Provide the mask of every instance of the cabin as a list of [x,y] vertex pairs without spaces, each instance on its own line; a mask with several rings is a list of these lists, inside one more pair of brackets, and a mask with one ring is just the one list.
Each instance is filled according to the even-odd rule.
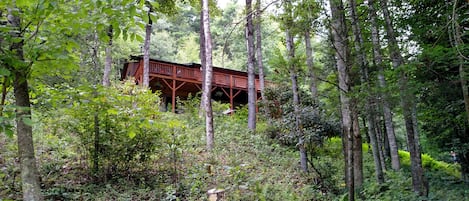
[[[176,112],[176,97],[182,100],[186,100],[190,93],[193,96],[202,91],[202,83],[203,77],[201,65],[196,63],[182,64],[154,59],[150,59],[149,72],[149,86],[154,91],[158,90],[162,92],[163,110],[167,110],[168,103],[171,103],[171,111]],[[213,67],[212,92],[212,99],[226,103],[230,103],[231,111],[237,106],[247,104],[248,100],[248,76],[246,72],[239,71],[217,67]],[[121,73],[121,79],[123,80],[129,77],[135,77],[137,85],[143,81],[143,56],[131,57],[131,61],[125,63]],[[256,74],[255,78],[256,96],[256,101],[260,96],[259,78]]]

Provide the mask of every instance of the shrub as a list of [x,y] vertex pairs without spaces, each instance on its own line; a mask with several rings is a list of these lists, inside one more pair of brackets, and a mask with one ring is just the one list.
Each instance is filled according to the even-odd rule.
[[117,173],[128,173],[134,170],[144,168],[147,162],[158,147],[165,134],[162,130],[164,122],[159,121],[160,115],[158,108],[160,101],[157,93],[153,93],[149,90],[136,86],[132,81],[126,81],[128,82],[115,84],[111,87],[91,86],[71,87],[63,86],[60,91],[55,91],[51,88],[52,93],[61,93],[61,95],[51,97],[61,97],[50,101],[52,105],[62,105],[63,109],[59,111],[50,111],[51,114],[56,113],[60,113],[66,117],[59,118],[57,122],[65,133],[76,134],[79,138],[82,145],[86,149],[94,171],[95,175],[103,173],[110,177]]

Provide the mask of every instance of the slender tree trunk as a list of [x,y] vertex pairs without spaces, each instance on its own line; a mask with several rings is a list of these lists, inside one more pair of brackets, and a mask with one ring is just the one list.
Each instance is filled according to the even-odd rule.
[[[20,165],[23,196],[23,200],[28,201],[37,201],[44,200],[41,191],[39,179],[39,174],[36,166],[36,162],[32,134],[32,126],[25,123],[25,119],[31,118],[31,105],[29,95],[29,88],[27,80],[28,78],[28,67],[21,63],[21,66],[7,66],[12,72],[14,76],[13,86],[17,109],[16,110],[17,137],[18,145],[18,150]],[[24,62],[23,47],[24,45],[23,40],[23,36],[20,31],[21,27],[21,18],[15,14],[21,12],[15,7],[13,8],[8,8],[8,24],[13,30],[17,30],[19,31],[10,31],[12,38],[20,40],[11,44],[10,48],[18,60]]]
[[[200,25],[199,38],[200,52],[199,56],[200,56],[201,67],[202,83],[202,89],[206,88],[205,87],[205,69],[206,71],[205,65],[206,61],[205,48],[205,39],[204,32],[203,13],[201,9],[200,16]],[[199,117],[203,117],[204,115],[205,109],[205,99],[204,101],[205,96],[202,96],[201,99],[199,113]],[[201,0],[201,8],[203,7],[203,3]]]
[[375,126],[376,126],[375,118],[376,112],[376,104],[373,98],[369,97],[367,99],[368,108],[366,112],[367,119],[368,125],[368,133],[370,137],[370,141],[375,167],[375,174],[377,182],[380,184],[384,183],[384,178],[383,169],[381,163],[382,162],[380,157],[378,143]]
[[469,87],[467,83],[468,77],[469,77],[465,71],[465,67],[463,61],[464,61],[461,57],[461,55],[459,55],[460,59],[459,70],[460,80],[463,93],[463,99],[465,104],[465,108],[467,116],[466,117],[468,121],[468,126],[469,124]]
[[25,72],[16,72],[15,75],[14,88],[14,92],[17,106],[23,109],[17,109],[16,113],[17,133],[18,148],[20,160],[23,197],[24,200],[43,200],[39,182],[39,176],[36,165],[36,160],[34,154],[34,149],[32,135],[32,129],[31,125],[27,125],[24,121],[25,118],[31,118],[30,101],[28,92],[29,90],[27,80],[27,76]]
[[144,56],[143,77],[143,81],[142,85],[145,87],[149,87],[149,78],[150,58],[150,49],[152,30],[152,23],[153,23],[150,17],[150,14],[152,11],[151,7],[150,10],[149,9],[148,14],[149,22],[146,24],[145,29],[144,51]]
[[463,61],[464,61],[461,57],[461,55],[459,55],[460,59],[459,70],[460,80],[463,93],[463,98],[465,106],[466,114],[467,114],[466,117],[468,121],[468,126],[469,124],[469,86],[467,83],[468,77],[469,77],[465,71],[465,67]]
[[[459,15],[457,12],[458,6],[458,1],[456,0],[453,3],[452,13],[450,18],[451,20],[451,29],[450,38],[452,38],[452,47],[456,50],[459,64],[459,71],[460,81],[463,98],[466,113],[467,125],[469,125],[469,87],[466,81],[469,79],[469,75],[467,71],[467,66],[464,65],[469,61],[469,57],[464,55],[463,47],[460,45],[464,45],[464,42],[462,38],[463,31],[461,30]],[[469,172],[469,149],[463,149],[459,151],[458,156],[461,167],[461,175],[463,181],[467,181],[467,176]],[[466,130],[465,134],[469,133]],[[466,136],[466,139],[469,138],[469,136]]]
[[307,28],[304,34],[306,50],[306,62],[308,69],[309,73],[310,85],[310,90],[312,94],[313,100],[315,104],[319,104],[319,100],[318,93],[317,85],[318,81],[315,69],[314,68],[313,51],[311,45],[311,35],[310,30],[311,29]]
[[464,103],[464,107],[466,110],[466,114],[467,122],[469,125],[469,86],[467,85],[467,81],[469,78],[469,76],[467,72],[467,68],[464,67],[464,61],[465,61],[469,60],[467,55],[465,56],[461,49],[464,42],[462,39],[461,32],[461,27],[459,24],[459,16],[457,12],[456,11],[458,3],[458,1],[456,0],[453,3],[453,11],[451,17],[451,23],[452,35],[454,35],[449,37],[454,39],[452,44],[454,48],[456,48],[457,54],[458,52],[459,66],[459,75],[461,83],[461,87],[463,96]]
[[302,125],[300,117],[300,100],[297,79],[298,75],[297,74],[296,64],[294,62],[295,54],[294,39],[289,26],[291,26],[293,22],[291,15],[292,15],[292,7],[291,2],[287,0],[285,3],[285,12],[288,16],[286,23],[288,27],[285,32],[286,36],[286,41],[287,57],[288,67],[290,72],[290,76],[292,84],[293,101],[295,120],[295,131],[298,137],[298,143],[297,145],[299,149],[300,155],[300,162],[301,168],[304,172],[308,172],[308,162],[307,164],[308,159],[307,154],[304,143],[304,136],[302,128]]
[[[405,124],[411,160],[411,169],[413,190],[420,195],[427,196],[428,194],[428,186],[424,177],[422,165],[420,160],[420,154],[418,138],[414,138],[417,134],[414,129],[414,124],[416,124],[412,116],[414,94],[413,95],[408,88],[408,77],[404,70],[401,70],[399,82],[399,86],[401,103]],[[404,61],[400,52],[394,31],[392,20],[388,8],[387,0],[379,0],[384,17],[386,30],[389,46],[390,55],[394,69],[395,68],[403,67]]]
[[[366,58],[366,54],[363,47],[364,46],[364,42],[361,31],[360,22],[356,13],[356,0],[349,0],[350,7],[352,31],[354,36],[354,46],[356,51],[358,63],[362,72],[361,81],[365,86],[365,90],[371,94],[371,90],[368,83],[367,75],[363,75],[368,67],[368,63]],[[358,118],[358,110],[357,105],[358,100],[354,97],[353,104],[354,108],[353,108],[354,142],[354,165],[355,186],[360,187],[363,182],[363,166],[362,139],[360,133]],[[365,110],[371,110],[370,106]],[[378,160],[374,163],[379,162]],[[370,100],[369,98],[366,100]]]
[[375,129],[377,136],[377,141],[378,151],[381,163],[381,166],[384,173],[386,171],[386,167],[385,160],[386,160],[385,155],[384,139],[384,134],[379,122],[381,121],[377,115],[376,125],[375,123]]
[[300,109],[300,103],[298,87],[297,78],[297,74],[295,64],[292,63],[295,54],[294,49],[294,41],[293,37],[287,29],[286,35],[288,58],[290,72],[290,76],[292,84],[293,100],[294,111],[295,117],[295,130],[299,137],[298,144],[299,149],[300,153],[300,164],[303,171],[306,172],[308,171],[307,159],[307,155],[304,143],[304,139],[303,132],[301,128]]
[[212,150],[214,145],[213,115],[211,101],[212,76],[212,43],[210,30],[209,5],[208,0],[202,0],[203,26],[204,30],[205,52],[205,62],[204,64],[205,68],[204,81],[205,83],[203,91],[203,96],[205,100],[205,112],[206,134],[207,150]]
[[113,29],[112,25],[110,26],[109,27],[108,33],[109,39],[109,41],[105,51],[106,56],[105,61],[104,71],[103,76],[102,85],[106,87],[110,86],[110,76],[112,64],[112,48],[113,38],[112,40],[113,34]]
[[346,180],[349,196],[349,200],[354,200],[355,187],[354,182],[354,166],[352,148],[353,150],[353,142],[352,113],[350,99],[348,95],[350,88],[350,77],[349,79],[347,60],[348,55],[347,28],[346,28],[344,8],[342,0],[330,0],[331,16],[332,14],[331,25],[332,29],[333,43],[336,53],[336,64],[338,72],[338,76],[340,96],[341,108],[342,124],[343,140],[347,141],[346,146]]
[[262,45],[262,35],[261,24],[262,20],[261,16],[262,12],[260,7],[261,3],[261,0],[257,0],[255,5],[256,11],[256,24],[255,28],[256,38],[257,45],[256,46],[257,64],[259,77],[259,85],[261,93],[261,96],[262,100],[265,100],[265,96],[264,92],[265,86],[265,79],[263,62]]
[[[93,163],[93,176],[96,183],[97,181],[99,170],[99,154],[100,140],[99,142],[100,136],[100,130],[99,121],[98,110],[97,107],[95,113],[93,117],[94,123],[93,121],[94,127],[94,144]],[[95,90],[95,94],[97,95],[97,93]]]
[[354,183],[354,187],[357,188],[361,187],[363,183],[363,159],[362,138],[360,133],[359,122],[359,118],[358,111],[356,105],[356,100],[352,100],[353,104],[351,105],[352,109],[352,117],[353,147],[352,146],[353,152],[353,159]]
[[[94,151],[92,157],[93,162],[92,173],[93,179],[95,183],[98,183],[99,177],[98,178],[99,170],[99,165],[100,137],[100,127],[99,110],[98,105],[95,109],[93,117],[94,137]],[[93,64],[94,72],[100,72],[99,71],[100,67],[99,60],[98,52],[99,54],[99,39],[98,34],[96,31],[94,34],[94,41],[92,51],[91,60]],[[93,90],[93,97],[96,98],[98,97],[98,82],[99,84],[98,78],[99,74],[95,73],[94,77],[96,78],[93,84],[95,85],[94,89]]]
[[3,112],[5,104],[7,93],[8,95],[8,89],[10,85],[10,83],[9,78],[5,76],[3,79],[2,88],[2,94],[0,102],[0,117],[3,116]]
[[252,0],[246,0],[246,13],[247,17],[246,18],[247,22],[246,27],[246,41],[248,57],[247,65],[248,65],[247,69],[248,73],[248,127],[251,131],[256,129],[256,96],[257,94],[255,86],[255,76],[254,65],[255,61],[254,40],[253,26],[252,17]]
[[391,159],[391,165],[392,169],[396,171],[400,169],[400,163],[399,159],[397,142],[394,130],[394,126],[392,114],[389,102],[389,97],[385,91],[387,84],[384,75],[384,69],[383,65],[381,47],[380,43],[377,19],[375,6],[374,4],[374,0],[369,0],[368,3],[370,19],[372,24],[371,28],[373,48],[374,57],[373,58],[374,63],[378,68],[378,77],[379,85],[381,89],[380,94],[382,102],[383,112],[384,118],[387,137],[389,144]]

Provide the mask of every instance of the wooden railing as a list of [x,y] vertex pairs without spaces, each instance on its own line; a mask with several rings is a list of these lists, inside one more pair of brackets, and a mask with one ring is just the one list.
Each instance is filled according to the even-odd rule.
[[[174,65],[170,64],[154,62],[150,62],[150,66],[149,73],[159,75],[171,77],[171,78],[197,82],[202,82],[202,74],[200,68],[194,68]],[[247,90],[248,80],[247,76],[234,75],[226,73],[218,72],[214,69],[213,76],[213,85],[221,87],[227,87],[240,89]],[[143,62],[140,62],[139,66],[135,73],[135,77],[143,75]],[[259,80],[255,79],[256,90],[259,90]]]

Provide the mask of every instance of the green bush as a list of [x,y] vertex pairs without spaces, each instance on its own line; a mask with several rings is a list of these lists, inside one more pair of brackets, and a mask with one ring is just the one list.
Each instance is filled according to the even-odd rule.
[[[422,165],[426,170],[435,171],[440,171],[452,176],[456,178],[461,178],[461,174],[459,170],[457,169],[459,168],[457,164],[451,164],[433,159],[432,157],[426,154],[422,154]],[[398,151],[400,158],[402,164],[409,167],[411,163],[410,162],[410,153],[406,151],[400,150]]]
[[60,91],[55,91],[51,88],[52,93],[61,93],[61,95],[52,97],[61,97],[61,100],[50,100],[51,104],[56,105],[63,104],[63,109],[59,111],[50,111],[50,114],[59,113],[65,116],[55,120],[65,133],[76,134],[79,138],[82,145],[88,152],[87,156],[93,167],[94,174],[104,174],[109,177],[115,174],[127,174],[135,170],[145,168],[152,154],[161,146],[161,142],[165,137],[165,133],[162,128],[165,127],[164,122],[160,121],[161,117],[158,107],[160,103],[158,93],[153,93],[149,90],[136,86],[133,82],[129,81],[128,82],[115,84],[111,87],[91,86],[83,86],[75,88],[64,86]]

